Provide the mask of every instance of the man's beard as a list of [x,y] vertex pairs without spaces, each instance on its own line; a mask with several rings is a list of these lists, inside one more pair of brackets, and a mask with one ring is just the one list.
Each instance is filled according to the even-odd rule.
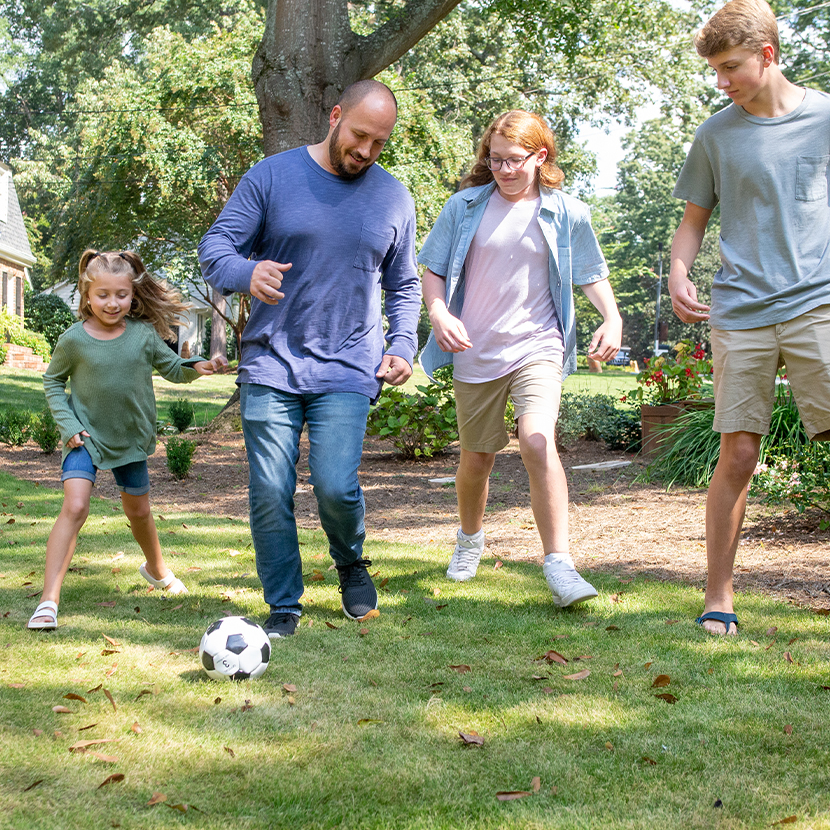
[[329,161],[332,167],[340,177],[346,180],[355,180],[364,175],[371,166],[370,164],[357,171],[350,170],[346,165],[345,160],[346,155],[343,151],[342,147],[338,141],[340,129],[340,123],[338,123],[332,133],[328,146]]

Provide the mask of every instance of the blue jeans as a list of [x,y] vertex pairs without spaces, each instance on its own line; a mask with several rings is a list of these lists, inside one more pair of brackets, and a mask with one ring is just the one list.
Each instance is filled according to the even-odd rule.
[[370,402],[368,397],[354,393],[293,394],[256,384],[242,384],[240,388],[241,415],[249,466],[250,525],[256,554],[257,571],[264,590],[264,597],[273,612],[301,613],[300,597],[303,593],[302,569],[294,510],[294,497],[300,437],[304,423],[308,423],[310,481],[317,501],[321,523],[329,541],[331,555],[337,565],[348,565],[361,557],[365,535],[363,495],[357,477]]
[[[147,460],[127,464],[112,468],[112,472],[119,490],[129,495],[141,496],[149,493],[150,487]],[[96,480],[97,470],[94,466],[90,455],[84,445],[71,450],[63,461],[61,478],[62,482],[72,478],[80,478],[88,480],[94,484]]]

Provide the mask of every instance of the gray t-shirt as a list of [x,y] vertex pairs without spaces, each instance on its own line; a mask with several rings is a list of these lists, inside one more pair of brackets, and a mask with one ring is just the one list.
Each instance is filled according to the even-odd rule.
[[672,195],[709,210],[721,204],[720,268],[714,278],[710,319],[712,327],[727,330],[749,329],[787,321],[830,301],[830,203],[828,199],[828,163],[830,159],[830,95],[809,89],[799,107],[784,116],[769,119],[753,116],[734,103],[712,116],[700,126]]

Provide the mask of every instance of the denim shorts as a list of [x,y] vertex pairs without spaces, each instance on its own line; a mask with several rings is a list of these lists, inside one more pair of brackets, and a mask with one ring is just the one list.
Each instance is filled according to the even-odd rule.
[[[143,460],[112,468],[112,472],[119,490],[129,495],[139,496],[147,494],[150,488],[147,460]],[[79,478],[95,482],[97,471],[86,448],[82,446],[71,450],[63,461],[61,479],[62,483],[68,479]]]

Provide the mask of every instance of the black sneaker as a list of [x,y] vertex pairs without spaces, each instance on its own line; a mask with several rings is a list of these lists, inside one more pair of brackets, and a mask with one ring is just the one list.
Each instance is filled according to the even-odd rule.
[[287,612],[280,612],[278,613],[273,613],[264,624],[263,628],[269,638],[274,639],[283,638],[293,635],[299,621],[299,615]]
[[359,619],[378,607],[378,598],[376,589],[367,571],[372,562],[361,558],[346,566],[337,566],[340,583],[339,590],[342,596],[341,603],[344,614],[351,619]]

